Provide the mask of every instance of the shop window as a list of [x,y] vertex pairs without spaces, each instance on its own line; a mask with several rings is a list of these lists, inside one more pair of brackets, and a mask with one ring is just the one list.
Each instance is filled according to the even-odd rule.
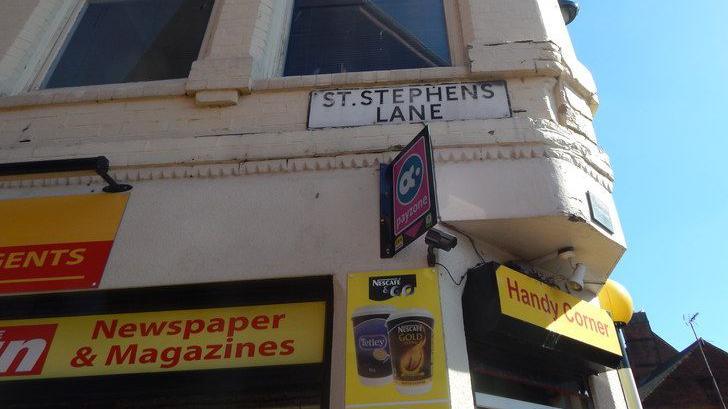
[[[512,285],[536,285],[527,280],[535,281],[519,271],[494,263],[486,263],[468,270],[466,286],[463,293],[463,316],[472,384],[476,406],[485,409],[589,409],[594,407],[589,386],[590,377],[620,365],[621,356],[600,349],[593,345],[575,340],[551,331],[545,326],[536,325],[522,320],[522,316],[506,311],[508,304],[502,301],[511,298]],[[555,290],[544,295],[545,299],[568,296]],[[539,283],[535,288],[542,289],[548,287]],[[569,305],[577,303],[571,300]],[[523,287],[522,292],[529,292]]]
[[193,61],[197,58],[212,10],[214,0],[99,0],[89,2],[81,12],[74,28],[55,61],[44,84],[44,88],[53,88],[172,79],[187,77]]
[[586,374],[581,373],[572,366],[542,351],[519,344],[520,351],[513,351],[508,347],[469,343],[468,348],[476,407],[486,409],[503,409],[516,407],[526,409],[587,409],[592,407]]
[[295,0],[284,75],[302,75],[447,66],[451,63],[443,0]]

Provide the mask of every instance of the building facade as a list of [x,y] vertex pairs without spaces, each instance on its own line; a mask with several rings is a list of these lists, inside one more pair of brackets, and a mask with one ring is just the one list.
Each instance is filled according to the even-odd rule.
[[[524,343],[522,349],[497,352],[509,339],[470,334],[464,319],[463,293],[470,274],[495,274],[481,269],[491,262],[538,266],[521,270],[597,308],[596,293],[627,248],[611,193],[614,180],[607,155],[598,145],[591,121],[599,103],[591,73],[577,60],[557,0],[434,0],[420,1],[228,0],[164,1],[5,0],[0,22],[0,163],[11,164],[106,156],[115,181],[134,186],[127,193],[103,193],[101,178],[56,170],[41,174],[9,172],[0,179],[0,198],[9,205],[5,218],[20,220],[39,199],[83,195],[125,198],[117,229],[103,237],[114,242],[98,280],[76,288],[32,287],[41,278],[9,278],[31,285],[3,291],[6,375],[21,375],[22,358],[8,353],[13,320],[142,313],[320,301],[326,304],[318,333],[322,350],[316,366],[286,372],[285,363],[273,360],[253,365],[260,372],[201,367],[148,377],[134,365],[133,375],[97,372],[81,378],[68,375],[0,381],[7,406],[34,403],[42,389],[71,408],[79,400],[100,405],[112,395],[128,407],[162,406],[158,392],[175,375],[165,405],[199,407],[379,407],[374,403],[360,403],[352,392],[350,330],[354,273],[402,277],[400,272],[428,268],[427,245],[421,237],[392,257],[380,256],[380,165],[389,163],[427,124],[432,143],[440,230],[458,237],[456,248],[437,252],[433,301],[440,321],[444,396],[432,402],[401,400],[409,407],[514,407],[515,403],[570,408],[626,408],[614,364],[587,365],[567,348],[540,361],[554,343]],[[48,245],[57,234],[84,234],[83,229],[50,223],[68,216],[54,203],[36,225],[16,225],[13,238],[3,240],[3,275],[41,264],[39,253],[20,255],[22,245]],[[240,376],[258,389],[239,389],[214,377],[222,373]],[[569,291],[567,283],[578,266],[585,266],[582,286]],[[212,402],[204,389],[192,387],[206,382],[224,389],[213,393],[228,400]],[[261,331],[274,329],[274,312],[259,312]],[[102,392],[92,396],[68,392],[82,385],[96,385]],[[94,339],[116,331],[96,320]],[[114,395],[107,389],[112,376],[127,387]],[[317,389],[300,380],[306,369]],[[104,213],[92,208],[79,212],[80,217]],[[558,374],[557,383],[533,374]],[[309,321],[302,311],[298,329]],[[493,356],[509,357],[492,366]],[[288,350],[276,343],[279,355]],[[516,328],[510,338],[521,339]]]

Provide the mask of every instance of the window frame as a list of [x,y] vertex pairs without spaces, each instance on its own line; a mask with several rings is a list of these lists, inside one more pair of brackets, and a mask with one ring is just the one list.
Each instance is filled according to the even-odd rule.
[[557,407],[551,406],[528,402],[526,401],[509,398],[481,392],[474,392],[475,404],[478,409],[560,409]]
[[451,67],[455,67],[464,66],[467,60],[465,43],[463,35],[463,21],[461,11],[461,0],[443,0],[443,5],[445,13],[446,27],[450,51],[451,61]]
[[[450,65],[436,68],[452,68],[465,66],[467,60],[466,55],[467,54],[463,35],[463,23],[461,11],[462,0],[441,0],[442,2],[445,19],[445,30],[447,37],[450,56]],[[281,42],[281,49],[279,53],[282,57],[279,65],[276,70],[277,76],[281,78],[288,78],[283,75],[288,56],[288,47],[292,25],[292,16],[296,0],[291,0],[288,6],[284,41]],[[384,70],[356,71],[356,73],[386,71],[400,71],[414,69],[432,69],[430,68],[409,68],[393,70]],[[305,74],[301,76],[315,76],[318,74]],[[330,75],[347,74],[345,73],[330,73]]]
[[[123,86],[128,84],[149,83],[156,83],[167,82],[177,80],[186,80],[187,77],[172,79],[155,80],[136,82],[84,85],[69,87],[51,88],[53,89],[46,88],[47,83],[50,78],[51,74],[56,67],[59,61],[59,57],[67,47],[71,38],[81,21],[83,15],[89,4],[94,3],[100,3],[127,0],[74,0],[74,4],[71,11],[65,21],[54,35],[53,44],[50,48],[50,50],[42,61],[41,66],[31,83],[27,91],[38,91],[81,88],[85,87],[106,86]],[[213,6],[203,38],[195,62],[209,53],[211,39],[218,21],[221,8],[221,4],[225,0],[215,0]]]

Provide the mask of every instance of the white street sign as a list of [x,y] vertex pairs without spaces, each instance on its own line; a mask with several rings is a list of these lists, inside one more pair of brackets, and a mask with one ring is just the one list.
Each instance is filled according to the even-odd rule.
[[505,80],[488,82],[408,86],[388,88],[377,88],[315,91],[311,93],[308,125],[310,129],[319,128],[426,122],[473,119],[492,119],[510,117],[511,113]]

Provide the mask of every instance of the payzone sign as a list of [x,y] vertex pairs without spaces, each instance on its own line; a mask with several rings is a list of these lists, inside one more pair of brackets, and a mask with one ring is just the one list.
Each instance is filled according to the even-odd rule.
[[430,196],[427,169],[425,165],[426,151],[424,138],[419,138],[415,144],[406,153],[404,159],[394,164],[393,168],[394,180],[394,217],[395,235],[399,235],[407,228],[413,225],[419,218],[430,210],[432,201]]
[[383,194],[388,197],[382,201],[382,220],[387,226],[384,232],[382,256],[386,258],[392,256],[423,234],[437,222],[437,212],[432,154],[429,131],[426,126],[405,149],[395,158],[385,171],[383,185],[388,185]]

